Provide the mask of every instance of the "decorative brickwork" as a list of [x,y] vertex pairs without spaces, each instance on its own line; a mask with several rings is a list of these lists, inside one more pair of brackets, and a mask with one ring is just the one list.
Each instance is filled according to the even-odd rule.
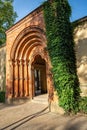
[[51,65],[49,55],[46,49],[47,46],[46,43],[45,26],[44,21],[42,8],[38,8],[40,9],[36,10],[19,22],[11,28],[6,32],[7,36],[7,43],[6,68],[6,95],[7,101],[10,101],[10,99],[19,98],[27,98],[33,99],[36,94],[49,92],[50,87],[53,87],[53,79],[49,77],[52,75],[50,69],[51,71]]

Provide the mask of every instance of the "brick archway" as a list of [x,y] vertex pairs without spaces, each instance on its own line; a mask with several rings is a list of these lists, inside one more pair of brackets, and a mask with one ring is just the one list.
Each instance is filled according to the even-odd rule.
[[[23,48],[25,53],[27,46],[31,47],[29,46],[33,45],[37,43],[42,44],[42,46],[46,47],[46,39],[45,32],[40,28],[36,26],[31,26],[26,28],[22,31],[21,31],[15,40],[12,47],[10,55],[11,60],[14,59],[18,58],[20,55],[23,56],[23,55],[21,55],[22,54],[23,50]],[[23,57],[19,57],[21,58]]]
[[[44,31],[38,27],[32,26],[34,27],[28,27],[23,30],[17,37],[15,40],[10,53],[10,67],[11,71],[10,74],[9,87],[7,87],[7,98],[9,98],[10,96],[11,99],[18,98],[26,97],[33,98],[34,94],[32,87],[33,88],[34,81],[32,79],[32,73],[33,73],[32,65],[35,61],[36,56],[40,55],[39,56],[44,60],[45,65],[45,79],[43,83],[44,83],[46,87],[46,91],[48,91],[52,83],[51,82],[50,76],[52,75],[50,69],[51,69],[51,65],[48,53],[46,50],[47,45],[46,44],[46,37]],[[35,66],[35,65],[33,66],[34,68]],[[45,91],[45,89],[43,86],[44,89]]]

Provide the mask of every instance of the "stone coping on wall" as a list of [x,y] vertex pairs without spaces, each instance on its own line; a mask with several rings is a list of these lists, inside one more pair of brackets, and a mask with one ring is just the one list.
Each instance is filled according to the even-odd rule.
[[85,21],[87,21],[87,16],[86,16],[84,17],[83,17],[79,19],[78,19],[71,23],[78,23],[79,24]]
[[37,14],[41,11],[42,11],[42,7],[44,7],[42,5],[38,7],[34,10],[21,19],[11,27],[7,30],[6,31],[7,34],[9,32],[18,26],[22,23],[28,18],[28,19],[36,15]]
[[[44,1],[42,4],[32,11],[24,17],[21,19],[11,27],[7,30],[6,29],[6,33],[10,31],[21,23],[25,21],[27,17],[31,17],[35,15],[41,11],[43,10],[43,5]],[[54,0],[47,0],[52,2]]]
[[85,23],[86,21],[87,23],[87,16],[86,16],[84,17],[83,17],[72,22],[72,25],[75,29],[76,27],[79,28],[77,27]]

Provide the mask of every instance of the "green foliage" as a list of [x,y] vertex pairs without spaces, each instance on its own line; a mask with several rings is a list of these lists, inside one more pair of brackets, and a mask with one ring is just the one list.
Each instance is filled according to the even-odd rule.
[[82,97],[79,102],[79,108],[80,112],[87,114],[87,97]]
[[66,112],[77,112],[79,103],[78,103],[80,96],[80,92],[79,83],[76,70],[76,59],[75,55],[74,46],[73,36],[72,27],[69,18],[71,14],[71,9],[67,0],[50,0],[45,2],[44,1],[43,7],[44,5],[44,15],[46,27],[47,43],[49,54],[51,58],[51,63],[52,61],[54,79],[55,87],[57,91],[59,98],[59,103],[61,107],[63,107]]
[[13,25],[14,22],[16,17],[17,17],[17,15],[14,11],[13,6],[12,7],[13,0],[0,0],[0,44],[6,43],[5,42],[6,38],[5,33],[6,30]]
[[5,102],[5,93],[6,92],[2,91],[0,93],[0,102]]

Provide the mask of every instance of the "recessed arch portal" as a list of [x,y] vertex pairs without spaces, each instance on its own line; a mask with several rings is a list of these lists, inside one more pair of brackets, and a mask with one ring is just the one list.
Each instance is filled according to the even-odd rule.
[[[49,69],[48,69],[50,65],[49,66],[48,60],[49,62],[49,57],[47,52],[45,48],[46,48],[46,38],[45,34],[43,30],[39,28],[34,26],[35,27],[29,27],[24,29],[17,37],[12,47],[11,53],[10,55],[12,72],[11,73],[12,81],[11,83],[13,87],[12,88],[12,95],[14,98],[21,97],[27,97],[33,98],[33,96],[37,95],[35,89],[35,88],[42,93],[44,93],[48,91],[47,80],[47,74]],[[37,76],[37,80],[35,82],[35,76]],[[34,86],[37,84],[37,87]],[[38,90],[39,89],[41,90]]]
[[29,27],[26,28],[22,31],[21,31],[15,40],[11,50],[10,57],[10,59],[15,59],[18,53],[20,53],[21,49],[25,48],[24,47],[27,43],[28,42],[30,47],[30,43],[29,42],[34,43],[35,41],[33,40],[40,41],[42,43],[43,43],[44,46],[46,46],[46,38],[45,33],[41,28],[34,26]]

